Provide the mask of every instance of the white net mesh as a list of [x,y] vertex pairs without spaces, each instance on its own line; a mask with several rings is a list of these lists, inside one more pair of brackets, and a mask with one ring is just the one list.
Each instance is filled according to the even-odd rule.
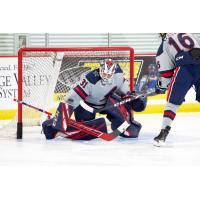
[[[56,109],[59,102],[63,101],[64,98],[68,91],[72,88],[73,84],[77,82],[83,74],[88,72],[99,67],[101,62],[107,58],[111,58],[117,62],[123,70],[125,75],[125,78],[130,79],[130,51],[105,51],[74,51],[58,52],[54,51],[50,52],[40,51],[35,50],[37,51],[24,52],[22,61],[23,65],[23,102],[27,103],[41,109],[54,113]],[[33,126],[34,125],[40,125],[43,120],[46,119],[46,115],[33,109],[23,105],[23,125]],[[8,124],[9,125],[4,126],[4,134],[7,127],[8,128],[15,127],[15,132],[11,135],[15,135],[17,118],[16,116],[13,120],[12,118]],[[1,136],[3,135],[0,131]]]

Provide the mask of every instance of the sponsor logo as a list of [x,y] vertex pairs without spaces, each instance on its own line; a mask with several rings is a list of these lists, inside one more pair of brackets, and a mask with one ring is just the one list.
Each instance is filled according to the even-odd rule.
[[183,59],[184,56],[183,55],[178,57],[177,56],[176,61]]

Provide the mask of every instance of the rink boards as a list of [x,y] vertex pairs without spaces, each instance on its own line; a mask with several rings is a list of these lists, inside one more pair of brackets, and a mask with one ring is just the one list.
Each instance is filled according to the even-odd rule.
[[[0,84],[0,93],[1,97],[0,110],[0,120],[7,120],[11,119],[16,115],[17,109],[17,105],[12,99],[12,97],[16,95],[17,91],[16,75],[17,65],[17,58],[13,56],[14,57],[1,57],[0,59],[2,66],[0,69],[2,73],[2,84]],[[157,96],[149,97],[148,100],[148,104],[146,110],[141,114],[158,113],[162,113],[164,109],[166,101],[166,95],[155,95]],[[199,103],[195,101],[195,92],[192,88],[187,95],[186,100],[183,104],[178,111],[179,112],[200,112],[200,105]],[[134,78],[138,78],[141,66],[144,63],[136,56],[135,63],[134,72],[135,70],[134,77]],[[148,56],[146,55],[144,56],[149,57],[153,55]]]

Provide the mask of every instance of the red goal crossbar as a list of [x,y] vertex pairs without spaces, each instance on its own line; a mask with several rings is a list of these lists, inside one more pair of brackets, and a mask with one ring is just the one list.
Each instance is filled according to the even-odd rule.
[[[130,90],[133,90],[134,86],[134,49],[130,47],[73,47],[75,48],[72,47],[68,48],[20,48],[18,52],[18,99],[19,101],[23,101],[23,57],[24,53],[29,52],[69,52],[71,51],[76,52],[80,51],[84,52],[101,51],[111,52],[112,51],[127,51],[129,52],[130,62]],[[22,104],[18,103],[18,110],[17,129],[17,139],[22,139],[23,132],[23,128],[22,109]]]

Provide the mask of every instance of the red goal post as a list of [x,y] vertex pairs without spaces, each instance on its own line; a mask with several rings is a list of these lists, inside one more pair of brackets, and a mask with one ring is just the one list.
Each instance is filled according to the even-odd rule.
[[[130,90],[132,91],[134,87],[134,49],[130,47],[72,47],[68,48],[20,48],[18,52],[18,100],[31,104],[35,103],[35,101],[39,101],[33,106],[37,106],[42,109],[50,109],[48,108],[42,108],[40,104],[42,99],[37,99],[37,94],[44,95],[43,99],[48,97],[53,96],[52,91],[54,92],[60,90],[59,84],[63,85],[63,82],[66,82],[65,78],[70,79],[70,84],[73,85],[76,76],[80,76],[87,71],[86,68],[90,70],[97,66],[98,62],[106,58],[112,58],[119,62],[120,67],[120,61],[122,64],[122,69],[127,70],[126,73],[127,73],[126,78],[128,78],[130,83]],[[40,90],[41,89],[37,90],[36,82],[38,77],[46,76],[43,74],[46,72],[50,74],[48,74],[50,81],[54,74],[55,74],[54,84],[51,88],[51,92]],[[19,102],[18,106],[17,123],[17,139],[22,139],[23,133],[23,124],[25,115],[23,119],[23,106]],[[27,87],[29,87],[28,98],[26,99],[23,93]],[[61,69],[57,69],[57,72],[50,72],[49,68],[59,68],[63,68],[61,73]],[[56,81],[57,77],[55,76],[60,76],[59,79],[63,79],[60,84]],[[66,70],[68,73],[70,68],[72,72],[72,75],[66,75]],[[66,91],[66,87],[71,85],[65,85],[64,94]],[[31,89],[31,78],[32,80],[32,84],[34,89]],[[39,81],[40,83],[45,80],[44,79]],[[71,65],[76,66],[72,69]],[[69,68],[68,70],[65,69],[65,66]],[[93,66],[89,67],[91,62]],[[35,72],[32,74],[31,74],[33,70]],[[29,114],[33,112],[30,110]],[[49,81],[46,85],[48,86]],[[42,71],[41,73],[37,71]]]

